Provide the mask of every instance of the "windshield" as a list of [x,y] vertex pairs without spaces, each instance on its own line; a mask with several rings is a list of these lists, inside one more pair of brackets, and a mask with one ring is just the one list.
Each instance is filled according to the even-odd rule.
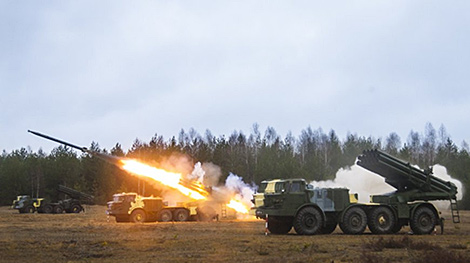
[[285,191],[285,186],[284,188],[285,182],[276,182],[275,187],[275,193],[280,193],[284,191]]

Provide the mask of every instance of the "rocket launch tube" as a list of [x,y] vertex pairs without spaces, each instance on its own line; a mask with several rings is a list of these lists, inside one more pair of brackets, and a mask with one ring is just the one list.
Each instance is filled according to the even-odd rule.
[[[81,147],[65,141],[31,130],[28,130],[28,132],[40,137],[62,144],[81,151],[90,154],[110,163],[116,165],[121,168],[122,165],[121,160],[128,159],[123,157],[118,157],[107,154],[105,154],[90,150],[85,147]],[[192,190],[196,191],[205,196],[209,195],[209,193],[202,185],[202,187],[195,185],[195,183],[185,179],[181,177],[180,184]]]
[[54,141],[58,143],[63,144],[70,147],[80,150],[83,152],[88,152],[88,149],[85,147],[80,147],[70,143],[66,142],[62,140],[51,137],[35,131],[29,130],[27,131],[37,136],[42,137],[46,139]]
[[28,130],[28,132],[40,137],[65,145],[90,154],[95,156],[105,161],[109,162],[113,164],[117,164],[120,160],[120,158],[118,157],[107,154],[100,153],[95,151],[89,150],[85,147],[81,147],[65,141],[37,132],[36,131]]

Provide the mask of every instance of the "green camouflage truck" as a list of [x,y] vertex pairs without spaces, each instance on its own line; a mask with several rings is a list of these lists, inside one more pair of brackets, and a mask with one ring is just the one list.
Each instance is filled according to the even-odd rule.
[[371,203],[357,203],[358,195],[349,193],[349,189],[343,188],[315,188],[302,179],[281,179],[262,182],[258,193],[254,195],[255,213],[257,217],[267,219],[269,231],[274,234],[287,234],[293,227],[297,233],[302,235],[325,234],[332,233],[338,225],[345,234],[362,234],[367,227],[373,234],[384,234],[397,233],[404,225],[409,225],[414,234],[431,234],[435,229],[436,225],[440,225],[443,230],[443,222],[436,207],[428,201],[441,200],[449,200],[451,205],[452,217],[454,224],[460,222],[456,198],[457,188],[453,183],[444,181],[432,175],[432,169],[420,170],[403,161],[377,150],[368,150],[358,157],[358,165],[385,178],[385,182],[397,189],[396,191],[391,193],[371,196]]
[[71,188],[59,184],[57,191],[66,195],[70,198],[60,200],[57,202],[51,202],[43,198],[33,198],[28,195],[21,195],[16,198],[18,199],[13,201],[11,208],[16,209],[21,213],[51,213],[60,214],[64,212],[69,213],[79,213],[85,210],[82,204],[86,203],[90,204],[93,203],[94,196],[84,193],[80,192]]
[[13,201],[11,208],[13,209],[17,209],[20,213],[34,213],[41,206],[43,199],[44,198],[32,198],[31,196],[27,195],[19,195],[21,196],[17,196],[17,199]]

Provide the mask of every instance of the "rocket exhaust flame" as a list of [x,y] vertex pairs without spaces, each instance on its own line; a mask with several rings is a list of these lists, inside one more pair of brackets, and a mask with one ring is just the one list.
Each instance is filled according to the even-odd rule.
[[248,214],[249,212],[249,208],[248,208],[242,203],[234,199],[231,199],[229,203],[228,202],[227,207],[229,207],[240,213],[244,214]]
[[[201,179],[200,181],[189,180],[185,178],[179,173],[170,172],[150,166],[132,159],[122,158],[103,153],[96,152],[64,141],[35,131],[27,130],[31,133],[35,135],[70,147],[95,156],[135,175],[154,180],[168,187],[176,190],[188,197],[194,200],[207,200],[211,194],[207,191]],[[248,214],[250,207],[246,205],[233,196],[238,192],[228,186],[229,192],[232,197],[230,201],[226,206],[233,209],[239,213]],[[235,178],[235,181],[242,179],[235,176],[230,175],[229,178]],[[246,185],[242,188],[247,188]]]
[[120,161],[123,164],[121,168],[127,171],[140,176],[152,179],[161,183],[167,186],[177,190],[186,196],[196,200],[202,200],[207,199],[206,197],[208,193],[202,188],[194,190],[184,186],[181,183],[181,174],[177,173],[168,172],[164,170],[153,167],[139,162],[134,160],[124,160],[124,159]]

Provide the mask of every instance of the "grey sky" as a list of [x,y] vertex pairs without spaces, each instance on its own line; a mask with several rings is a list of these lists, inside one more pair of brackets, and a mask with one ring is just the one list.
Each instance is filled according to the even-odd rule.
[[85,146],[95,141],[108,150],[118,141],[127,149],[136,137],[147,142],[155,133],[166,137],[177,136],[180,129],[195,128],[201,135],[208,129],[217,136],[240,130],[250,134],[253,123],[258,123],[262,132],[270,125],[283,137],[290,131],[296,136],[309,126],[327,131],[334,129],[342,139],[350,132],[364,136],[385,137],[391,132],[397,132],[404,143],[411,130],[422,132],[427,122],[431,122],[437,130],[442,123],[458,146],[464,140],[470,142],[469,129],[470,95],[468,70],[470,62],[470,1],[344,1],[340,3],[330,1],[27,1],[0,1],[0,106],[0,148],[9,151],[29,146],[35,151],[41,147],[48,151],[57,145],[28,134],[27,129],[37,130]]

